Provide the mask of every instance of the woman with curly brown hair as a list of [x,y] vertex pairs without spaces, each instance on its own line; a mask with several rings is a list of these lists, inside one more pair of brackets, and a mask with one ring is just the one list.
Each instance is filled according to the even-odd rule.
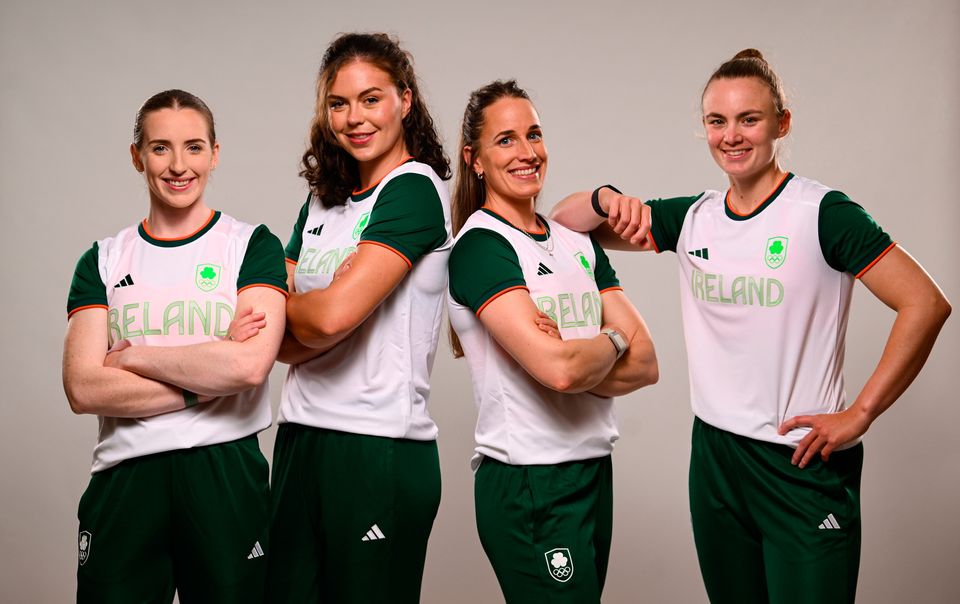
[[409,54],[387,35],[347,33],[334,40],[325,53],[318,78],[316,111],[301,174],[311,189],[286,249],[292,301],[286,306],[290,324],[279,358],[291,365],[283,391],[273,469],[272,545],[269,587],[272,602],[418,602],[427,543],[440,500],[440,471],[436,444],[437,428],[427,412],[430,373],[437,345],[451,239],[449,200],[444,180],[450,177],[449,163],[419,89]]

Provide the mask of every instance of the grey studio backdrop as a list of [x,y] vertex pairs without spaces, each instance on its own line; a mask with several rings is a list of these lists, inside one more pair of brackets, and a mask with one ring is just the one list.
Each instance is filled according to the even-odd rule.
[[[297,170],[313,107],[315,71],[327,42],[339,31],[384,30],[397,34],[415,57],[423,89],[450,153],[456,150],[460,117],[469,91],[498,77],[515,77],[530,91],[540,111],[550,155],[549,180],[540,205],[544,212],[566,193],[608,182],[644,197],[684,195],[726,185],[707,152],[697,117],[699,91],[711,70],[745,46],[761,48],[786,82],[795,121],[785,154],[785,167],[842,190],[858,201],[935,276],[955,305],[959,302],[956,175],[960,149],[960,5],[954,0],[844,2],[830,1],[632,2],[324,2],[88,2],[5,0],[0,7],[1,90],[0,145],[4,324],[0,453],[0,600],[13,603],[70,602],[75,589],[77,502],[87,482],[97,420],[71,414],[59,383],[66,294],[76,260],[89,244],[145,217],[148,195],[127,154],[134,113],[144,99],[163,88],[180,87],[202,96],[214,110],[223,153],[207,195],[209,204],[249,222],[263,222],[285,242],[306,192]],[[661,383],[618,401],[621,437],[615,453],[615,532],[604,602],[705,603],[689,524],[686,477],[691,419],[674,256],[615,254],[611,255],[625,288],[653,331],[661,366]],[[859,601],[870,603],[943,603],[960,601],[960,451],[955,437],[960,418],[956,385],[959,318],[949,322],[921,377],[867,435],[863,491],[864,534]],[[431,408],[440,429],[443,498],[429,547],[422,601],[432,603],[488,603],[501,597],[476,535],[469,464],[475,415],[465,361],[454,361],[442,342],[434,369]],[[849,324],[846,372],[848,396],[854,397],[877,361],[894,315],[858,284]],[[271,377],[276,406],[286,367],[278,364]],[[275,433],[274,427],[259,436],[269,459]]]

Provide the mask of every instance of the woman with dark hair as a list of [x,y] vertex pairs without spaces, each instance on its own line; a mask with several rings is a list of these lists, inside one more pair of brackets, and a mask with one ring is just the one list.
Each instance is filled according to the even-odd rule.
[[444,179],[450,178],[449,164],[419,88],[410,56],[386,34],[346,34],[334,39],[324,55],[318,78],[316,112],[301,173],[311,190],[286,249],[291,296],[287,308],[289,330],[279,359],[291,365],[283,392],[273,470],[272,552],[269,583],[272,602],[418,602],[427,544],[440,499],[440,476],[435,425],[427,411],[430,374],[438,340],[448,254],[451,246],[449,200]]
[[207,207],[203,192],[220,153],[208,105],[190,93],[170,89],[148,99],[138,112],[130,151],[135,168],[145,177],[151,203],[147,219],[95,244],[79,259],[68,299],[69,319],[63,357],[63,384],[73,412],[97,415],[100,427],[90,483],[79,504],[78,602],[172,602],[175,590],[181,602],[262,602],[264,594],[269,503],[266,461],[258,448],[257,433],[270,425],[271,413],[266,381],[283,335],[285,285],[282,246],[266,227],[247,224]]
[[599,602],[605,578],[612,530],[612,448],[618,436],[612,398],[656,382],[658,369],[652,341],[640,315],[624,295],[607,257],[588,235],[573,232],[536,214],[536,203],[546,176],[548,157],[539,118],[527,94],[512,81],[496,81],[472,93],[464,115],[453,204],[456,241],[450,259],[449,309],[455,355],[465,355],[470,367],[478,413],[474,467],[477,522],[480,538],[508,603],[565,602],[581,604]]
[[[729,179],[729,191],[708,191],[692,197],[639,201],[606,187],[572,196],[556,207],[553,218],[580,231],[593,230],[606,246],[636,250],[675,251],[679,262],[682,309],[695,417],[690,472],[690,497],[694,534],[702,573],[711,602],[741,604],[779,602],[830,604],[855,601],[861,537],[859,489],[863,456],[861,438],[875,419],[895,402],[920,371],[951,308],[933,279],[856,204],[841,192],[783,170],[778,159],[779,141],[789,133],[791,122],[780,79],[758,51],[748,48],[720,66],[708,81],[702,95],[702,117],[710,153]],[[851,405],[846,405],[842,371],[848,310],[856,278],[898,314],[877,367]]]

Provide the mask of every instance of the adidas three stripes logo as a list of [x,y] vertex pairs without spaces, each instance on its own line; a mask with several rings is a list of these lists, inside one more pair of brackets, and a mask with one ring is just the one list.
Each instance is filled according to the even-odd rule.
[[377,524],[374,524],[367,532],[365,536],[360,540],[365,542],[368,541],[373,541],[386,539],[386,537]]

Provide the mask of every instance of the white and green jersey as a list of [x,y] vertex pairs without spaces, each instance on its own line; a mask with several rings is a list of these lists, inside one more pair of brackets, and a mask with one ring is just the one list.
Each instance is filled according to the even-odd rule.
[[[234,315],[238,292],[252,286],[268,286],[286,293],[283,251],[279,240],[264,226],[249,225],[213,210],[207,223],[196,232],[182,239],[158,239],[148,232],[146,222],[121,230],[117,235],[94,243],[78,262],[68,298],[68,315],[90,307],[107,308],[109,344],[125,339],[135,345],[178,346],[222,340]],[[93,472],[101,471],[127,459],[160,452],[228,442],[259,432],[269,426],[272,418],[266,382],[258,387],[174,412],[138,419],[99,417],[99,439],[93,455]]]
[[513,465],[551,464],[596,458],[610,454],[618,434],[612,398],[585,393],[565,394],[546,388],[530,375],[497,343],[478,318],[487,304],[503,293],[516,289],[526,289],[538,308],[557,322],[564,340],[596,337],[602,326],[601,292],[621,287],[604,252],[587,234],[577,233],[539,216],[545,232],[537,234],[519,230],[491,211],[482,209],[471,215],[458,235],[450,260],[449,316],[460,341],[470,368],[478,414],[475,437],[477,445],[472,467],[476,470],[483,455]]
[[431,371],[441,329],[442,300],[446,285],[446,266],[451,246],[449,197],[445,184],[428,165],[410,160],[391,171],[382,181],[367,190],[353,194],[345,204],[327,208],[317,199],[307,198],[286,249],[287,260],[295,263],[295,288],[298,293],[328,287],[339,264],[361,244],[381,245],[397,254],[412,268],[399,285],[350,336],[317,358],[290,367],[283,390],[279,421],[360,434],[418,440],[436,440],[437,428],[427,411]]
[[751,215],[734,213],[722,191],[707,191],[696,197],[650,200],[653,218],[652,235],[657,251],[675,251],[679,261],[682,312],[689,366],[691,398],[694,414],[712,426],[755,439],[795,446],[809,429],[797,429],[784,436],[777,435],[778,425],[791,416],[841,411],[845,404],[843,368],[846,327],[853,283],[894,245],[889,237],[860,206],[841,193],[812,180],[788,174],[774,191]]

